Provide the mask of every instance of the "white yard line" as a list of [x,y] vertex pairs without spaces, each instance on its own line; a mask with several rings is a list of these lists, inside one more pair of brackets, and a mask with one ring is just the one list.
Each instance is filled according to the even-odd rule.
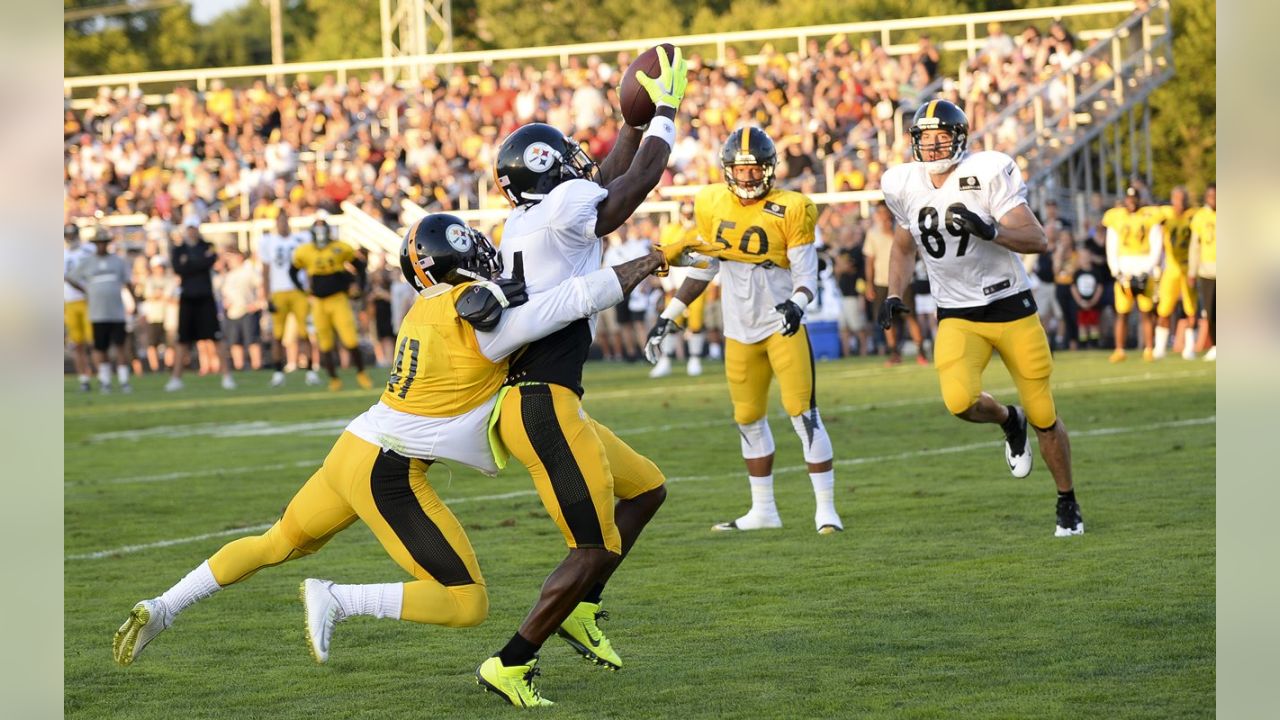
[[[258,532],[270,528],[270,523],[184,537],[67,556],[66,560],[92,560],[201,541],[217,537]],[[841,467],[892,461],[994,448],[1000,445],[999,440],[875,456],[838,459],[834,464]],[[1100,428],[1071,431],[1072,439],[1145,432],[1164,429],[1208,425],[1216,422],[1216,415],[1150,424],[1144,426]],[[537,495],[536,490],[522,490],[499,494],[464,497],[444,500],[450,506],[472,502],[510,499]],[[739,469],[731,472],[714,475],[672,477],[667,479],[668,483],[705,481],[738,477],[742,474]],[[775,474],[805,471],[807,466],[797,465],[774,469]]]

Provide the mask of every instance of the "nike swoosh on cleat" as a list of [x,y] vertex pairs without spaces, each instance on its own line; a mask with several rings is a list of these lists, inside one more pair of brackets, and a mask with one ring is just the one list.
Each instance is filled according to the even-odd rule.
[[600,641],[592,636],[589,628],[585,622],[579,621],[581,627],[588,640],[593,647],[600,647]]

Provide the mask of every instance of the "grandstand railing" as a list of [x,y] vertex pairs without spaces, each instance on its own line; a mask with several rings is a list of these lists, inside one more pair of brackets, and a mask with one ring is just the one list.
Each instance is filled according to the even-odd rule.
[[[380,70],[389,81],[400,71],[423,67],[555,59],[567,65],[569,58],[625,51],[639,52],[660,42],[671,42],[686,48],[714,48],[717,62],[723,62],[729,45],[752,42],[790,42],[804,56],[809,38],[830,38],[837,35],[875,37],[886,51],[895,56],[916,52],[916,42],[904,42],[905,38],[925,31],[961,27],[965,39],[937,42],[940,52],[964,52],[972,60],[987,39],[977,29],[989,22],[1012,23],[1131,13],[1136,5],[1130,0],[1125,1],[889,20],[687,35],[670,38],[652,38],[500,50],[486,50],[331,61],[302,62],[218,68],[207,68],[69,77],[64,78],[64,94],[75,108],[87,107],[92,98],[76,97],[77,91],[94,90],[103,86],[122,86],[140,90],[147,86],[193,83],[202,92],[213,79],[266,79],[305,74],[334,74],[339,84],[345,84],[347,74]],[[1086,40],[1106,30],[1083,30],[1076,34]],[[744,61],[759,63],[759,56],[746,56]],[[787,47],[778,47],[779,52],[791,52]],[[162,98],[148,98],[149,103]]]

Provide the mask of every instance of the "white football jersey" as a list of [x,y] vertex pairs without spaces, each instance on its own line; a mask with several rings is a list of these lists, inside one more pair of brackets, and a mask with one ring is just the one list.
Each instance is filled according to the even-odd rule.
[[[287,236],[282,237],[273,232],[264,234],[260,237],[258,249],[260,260],[270,268],[269,279],[270,287],[267,291],[271,293],[297,289],[292,280],[289,273],[292,263],[293,254],[297,247],[310,241],[308,233],[302,232],[294,232]],[[305,273],[300,273],[300,278],[305,278]]]
[[957,231],[953,213],[955,207],[964,207],[992,224],[1020,205],[1026,203],[1027,191],[1019,169],[1010,157],[1000,152],[977,152],[966,155],[957,165],[941,188],[934,188],[924,164],[915,162],[898,165],[885,172],[881,184],[886,203],[900,226],[911,232],[926,264],[933,297],[940,308],[967,308],[984,306],[1029,289],[1029,280],[1019,255],[1000,245]]
[[515,252],[523,253],[525,283],[530,296],[550,289],[569,277],[582,276],[601,268],[603,252],[602,243],[595,233],[597,206],[607,195],[606,189],[589,180],[573,179],[556,186],[543,200],[532,206],[522,206],[512,211],[503,228],[500,250],[505,274],[509,276],[513,269]]
[[[73,249],[64,247],[64,277],[71,274],[77,264],[83,259],[94,254],[92,248],[84,245],[80,245]],[[86,300],[85,294],[64,281],[64,303]]]

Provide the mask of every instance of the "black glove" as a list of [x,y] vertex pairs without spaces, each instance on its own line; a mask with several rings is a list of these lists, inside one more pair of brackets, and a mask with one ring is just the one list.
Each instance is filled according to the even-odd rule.
[[660,317],[650,330],[644,349],[644,357],[651,364],[656,364],[660,356],[662,342],[668,333],[678,330],[678,325],[672,320]]
[[880,307],[877,319],[878,324],[885,330],[889,329],[897,316],[909,314],[911,311],[899,297],[890,295]]
[[272,301],[268,299],[267,306],[267,312],[271,314],[275,314],[277,312],[276,307]]
[[960,207],[950,211],[958,228],[984,240],[993,241],[997,234],[997,228],[994,224],[985,222],[976,214],[964,207]]
[[1135,296],[1145,293],[1149,279],[1148,274],[1140,274],[1129,277],[1128,287]]
[[783,324],[782,335],[787,336],[793,335],[799,330],[804,312],[796,303],[789,299],[775,306],[775,310],[783,316]]

